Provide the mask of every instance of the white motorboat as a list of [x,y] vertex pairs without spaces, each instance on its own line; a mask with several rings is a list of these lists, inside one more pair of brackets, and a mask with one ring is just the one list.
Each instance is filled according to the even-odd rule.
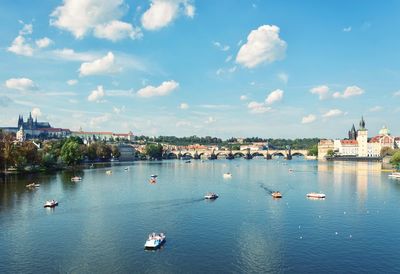
[[210,192],[209,192],[203,197],[206,199],[211,199],[209,200],[217,199],[219,197],[216,193]]
[[46,201],[44,205],[44,207],[48,207],[52,208],[56,206],[58,206],[58,202],[56,200],[52,200],[50,201]]
[[271,193],[272,197],[275,198],[282,198],[282,194],[278,191],[275,191]]
[[152,232],[154,233],[149,234],[148,238],[145,243],[144,247],[150,249],[155,249],[161,246],[165,241],[166,235],[163,233],[156,233]]
[[32,183],[25,186],[28,188],[33,188],[40,187],[40,184],[39,184]]
[[309,198],[315,198],[322,199],[326,197],[327,196],[323,193],[322,193],[310,192],[312,193],[308,193],[307,196]]
[[107,175],[111,175],[112,173],[112,171],[111,170],[107,170],[106,173]]
[[389,179],[390,178],[400,179],[400,172],[393,172],[393,173],[388,175]]
[[223,178],[232,178],[232,174],[228,172],[223,174]]
[[156,178],[159,176],[157,174],[154,174],[149,177]]
[[71,178],[72,183],[73,182],[77,182],[82,180],[82,177],[76,176],[75,176]]

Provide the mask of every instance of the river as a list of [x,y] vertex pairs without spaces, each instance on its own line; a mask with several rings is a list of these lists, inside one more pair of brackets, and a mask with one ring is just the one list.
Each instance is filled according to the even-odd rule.
[[[243,273],[324,273],[348,273],[353,272],[400,273],[400,181],[393,180],[380,170],[380,163],[342,162],[321,162],[296,159],[291,161],[256,159],[250,160],[236,159],[208,161],[193,160],[189,163],[178,161],[116,163],[110,167],[88,169],[77,173],[61,172],[49,175],[12,175],[0,184],[0,273]],[[167,240],[160,250],[146,252],[143,247],[148,234],[154,232],[165,232]],[[319,190],[327,195],[325,200],[311,200],[306,198],[306,193]],[[42,208],[47,199],[57,199],[60,205],[53,209]],[[214,201],[203,200],[206,191],[217,192],[220,197]],[[283,195],[282,199],[273,199],[269,193],[278,189]],[[24,186],[33,181],[41,186],[31,191]],[[150,174],[158,174],[157,184],[149,184]],[[74,175],[82,176],[82,181],[74,183],[69,180]],[[231,179],[222,178],[225,172],[233,173]],[[108,176],[106,170],[113,170]]]

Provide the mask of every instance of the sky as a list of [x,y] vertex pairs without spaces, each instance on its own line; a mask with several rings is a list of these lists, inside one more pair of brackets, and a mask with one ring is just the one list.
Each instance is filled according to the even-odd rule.
[[20,113],[26,119],[30,112],[40,121],[48,121],[54,127],[68,128],[72,130],[127,132],[131,131],[136,135],[214,136],[222,138],[259,136],[265,138],[344,138],[353,123],[357,126],[362,115],[372,137],[385,124],[395,136],[400,136],[400,16],[400,1],[339,0],[333,1],[305,0],[254,1],[206,0],[33,0],[5,0],[0,3],[0,95],[0,126],[16,126]]

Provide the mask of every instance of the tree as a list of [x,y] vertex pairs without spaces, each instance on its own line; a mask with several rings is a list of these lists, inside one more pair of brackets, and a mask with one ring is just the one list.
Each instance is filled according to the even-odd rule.
[[331,149],[328,150],[326,155],[330,157],[333,157],[335,154],[333,150]]
[[119,146],[113,145],[111,147],[111,154],[113,158],[117,158],[120,157],[121,154],[118,147]]
[[161,144],[147,144],[145,148],[145,154],[151,159],[157,159],[161,160],[162,158],[163,152],[163,148]]
[[94,143],[92,143],[88,146],[87,151],[87,156],[89,160],[93,161],[97,159],[97,151],[98,145],[95,141]]
[[111,150],[110,146],[109,146],[103,142],[99,142],[96,151],[97,157],[103,160],[109,160],[111,157]]
[[84,153],[83,155],[83,150],[81,147],[82,145],[78,143],[78,141],[74,139],[68,139],[64,144],[61,149],[61,155],[60,155],[62,159],[67,165],[72,166],[70,165],[75,165],[81,162],[83,159]]
[[394,155],[395,152],[397,152],[393,149],[389,147],[383,147],[380,152],[381,157],[384,157],[389,155],[390,156]]
[[400,163],[400,152],[399,150],[395,152],[391,158],[390,163],[396,166],[397,166],[398,170],[399,169]]
[[306,153],[310,156],[318,156],[318,145],[316,145],[318,144],[314,145],[308,149],[308,153]]
[[15,150],[14,144],[13,142],[14,138],[12,134],[8,133],[3,133],[2,136],[2,153],[4,164],[4,168],[5,172],[7,170],[7,166],[15,164],[13,155]]

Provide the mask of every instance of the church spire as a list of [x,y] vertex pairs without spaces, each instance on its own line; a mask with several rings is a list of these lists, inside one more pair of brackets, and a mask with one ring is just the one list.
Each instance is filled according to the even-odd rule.
[[362,116],[359,126],[360,126],[360,130],[364,130],[365,128],[365,122],[363,118],[363,116]]

